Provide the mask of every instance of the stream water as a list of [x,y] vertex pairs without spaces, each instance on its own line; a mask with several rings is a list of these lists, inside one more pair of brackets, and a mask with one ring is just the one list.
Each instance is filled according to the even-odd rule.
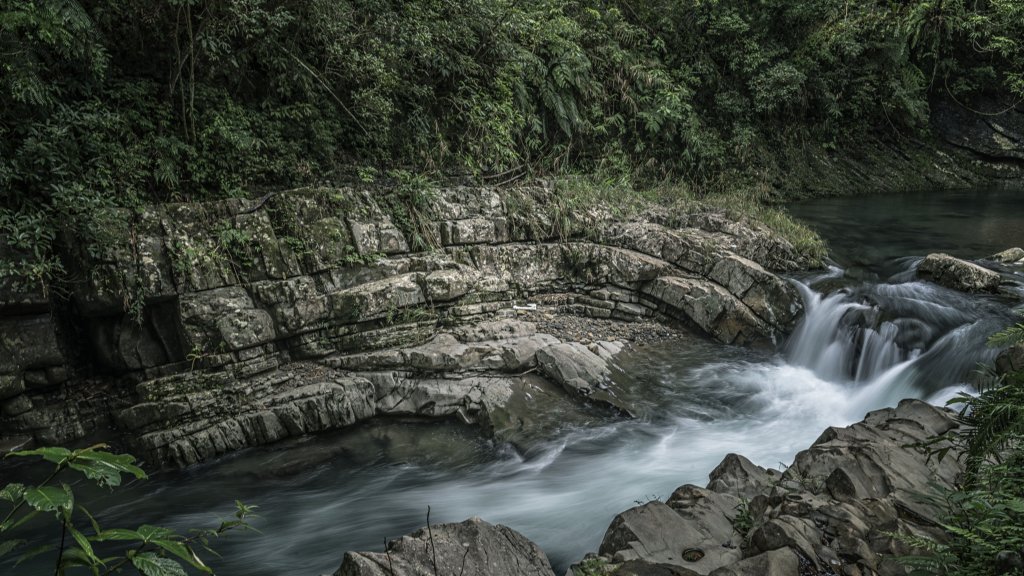
[[547,439],[521,452],[481,438],[473,428],[438,423],[381,422],[264,449],[250,450],[192,470],[164,474],[112,494],[88,494],[88,507],[104,511],[102,520],[109,525],[135,525],[144,522],[181,527],[206,525],[231,512],[234,498],[260,506],[262,535],[233,535],[216,544],[224,559],[216,562],[219,575],[321,574],[334,572],[346,550],[381,550],[384,541],[423,526],[430,505],[432,522],[460,521],[473,515],[514,527],[546,550],[558,573],[597,545],[614,514],[653,498],[665,499],[682,483],[705,484],[708,472],[729,452],[741,453],[762,466],[782,467],[829,426],[848,425],[869,412],[911,396],[941,403],[968,386],[976,367],[994,359],[984,339],[1011,321],[1007,301],[996,296],[969,296],[913,280],[912,269],[920,256],[939,249],[974,258],[1024,243],[1024,196],[1006,193],[942,195],[816,201],[792,209],[829,239],[836,265],[816,275],[795,279],[808,305],[805,319],[782,351],[772,355],[717,344],[693,337],[638,349],[619,356],[616,377],[638,407],[639,417],[633,420],[567,418]]

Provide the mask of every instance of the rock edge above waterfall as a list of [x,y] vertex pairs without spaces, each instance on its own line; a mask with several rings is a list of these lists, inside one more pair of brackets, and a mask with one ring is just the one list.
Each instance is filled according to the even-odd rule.
[[[730,454],[711,472],[708,487],[680,486],[666,502],[653,501],[619,514],[610,524],[598,552],[570,569],[568,575],[605,576],[650,575],[683,576],[786,576],[816,574],[897,576],[907,572],[894,558],[913,553],[895,534],[944,538],[939,522],[942,511],[931,497],[950,487],[962,470],[954,452],[939,460],[930,456],[919,443],[958,428],[953,412],[908,399],[896,407],[870,412],[863,421],[844,428],[829,428],[783,472],[758,467],[742,456]],[[553,575],[542,552],[513,530],[475,520],[433,527],[435,548],[447,561],[454,554],[473,558],[466,570],[451,572],[471,576],[514,574]],[[429,533],[425,529],[388,544],[387,553],[348,553],[335,576],[405,576],[432,574]],[[480,558],[514,558],[500,567],[476,561]],[[449,534],[472,531],[472,538],[462,538],[454,545]]]

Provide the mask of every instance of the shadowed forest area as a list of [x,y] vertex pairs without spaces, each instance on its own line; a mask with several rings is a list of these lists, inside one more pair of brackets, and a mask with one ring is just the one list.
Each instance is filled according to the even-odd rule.
[[618,183],[682,182],[701,195],[724,188],[741,189],[772,181],[785,167],[787,155],[809,147],[842,154],[866,138],[927,140],[930,100],[946,97],[991,113],[1024,97],[1024,5],[1014,0],[800,1],[689,0],[668,2],[512,0],[427,1],[239,0],[2,0],[0,6],[0,226],[9,254],[0,260],[0,277],[48,282],[62,273],[50,250],[57,233],[68,233],[89,245],[126,230],[122,210],[152,202],[189,201],[252,194],[254,190],[372,179],[395,169],[438,177],[482,178],[497,185],[521,177],[585,172]]

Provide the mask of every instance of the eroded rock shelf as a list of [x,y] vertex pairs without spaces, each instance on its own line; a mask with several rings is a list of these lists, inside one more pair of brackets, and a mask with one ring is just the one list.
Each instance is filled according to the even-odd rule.
[[25,443],[62,444],[96,433],[114,434],[150,462],[183,467],[244,447],[345,426],[380,415],[458,417],[500,437],[522,427],[523,411],[543,409],[520,401],[525,391],[565,396],[627,415],[608,381],[606,360],[619,343],[592,343],[589,347],[536,332],[530,320],[535,308],[602,318],[658,321],[694,330],[726,343],[770,347],[792,329],[802,309],[798,292],[776,274],[808,264],[788,242],[763,227],[703,208],[653,211],[625,219],[595,207],[565,212],[546,187],[501,191],[485,188],[447,188],[426,193],[427,204],[414,214],[392,211],[369,190],[327,189],[278,193],[264,200],[165,205],[146,211],[133,227],[135,233],[92,259],[67,246],[69,262],[80,257],[81,280],[67,298],[8,289],[0,296],[0,403],[0,432],[9,446]]

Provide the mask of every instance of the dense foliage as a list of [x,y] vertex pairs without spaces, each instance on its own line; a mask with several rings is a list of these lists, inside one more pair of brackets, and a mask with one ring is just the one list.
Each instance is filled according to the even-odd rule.
[[1024,97],[1024,4],[1016,0],[927,0],[851,2],[847,0],[685,0],[638,2],[627,0],[136,0],[0,0],[0,239],[0,277],[45,281],[62,273],[50,249],[58,234],[72,235],[88,249],[128,226],[124,211],[152,201],[187,200],[243,194],[262,186],[292,186],[334,180],[346,167],[401,167],[416,173],[491,175],[568,171],[601,172],[658,180],[713,181],[730,172],[755,174],[776,149],[809,141],[839,146],[864,130],[907,134],[926,128],[929,97],[949,94],[971,107],[980,96]]
[[[52,464],[49,475],[38,484],[8,483],[0,488],[0,500],[7,508],[0,520],[0,563],[17,552],[14,568],[39,555],[53,555],[54,576],[70,573],[90,573],[95,576],[128,573],[135,573],[144,576],[185,576],[184,565],[204,574],[214,573],[196,551],[204,549],[212,554],[211,541],[231,531],[250,528],[247,520],[254,508],[237,502],[235,517],[221,522],[216,528],[192,530],[188,535],[166,528],[146,524],[133,529],[102,527],[95,517],[75,498],[69,474],[76,474],[103,487],[113,488],[121,485],[123,478],[145,479],[146,475],[131,455],[110,453],[105,444],[74,450],[52,447],[10,453],[7,457],[41,459]],[[19,526],[50,516],[59,526],[59,537],[53,542],[30,542],[17,537]]]

